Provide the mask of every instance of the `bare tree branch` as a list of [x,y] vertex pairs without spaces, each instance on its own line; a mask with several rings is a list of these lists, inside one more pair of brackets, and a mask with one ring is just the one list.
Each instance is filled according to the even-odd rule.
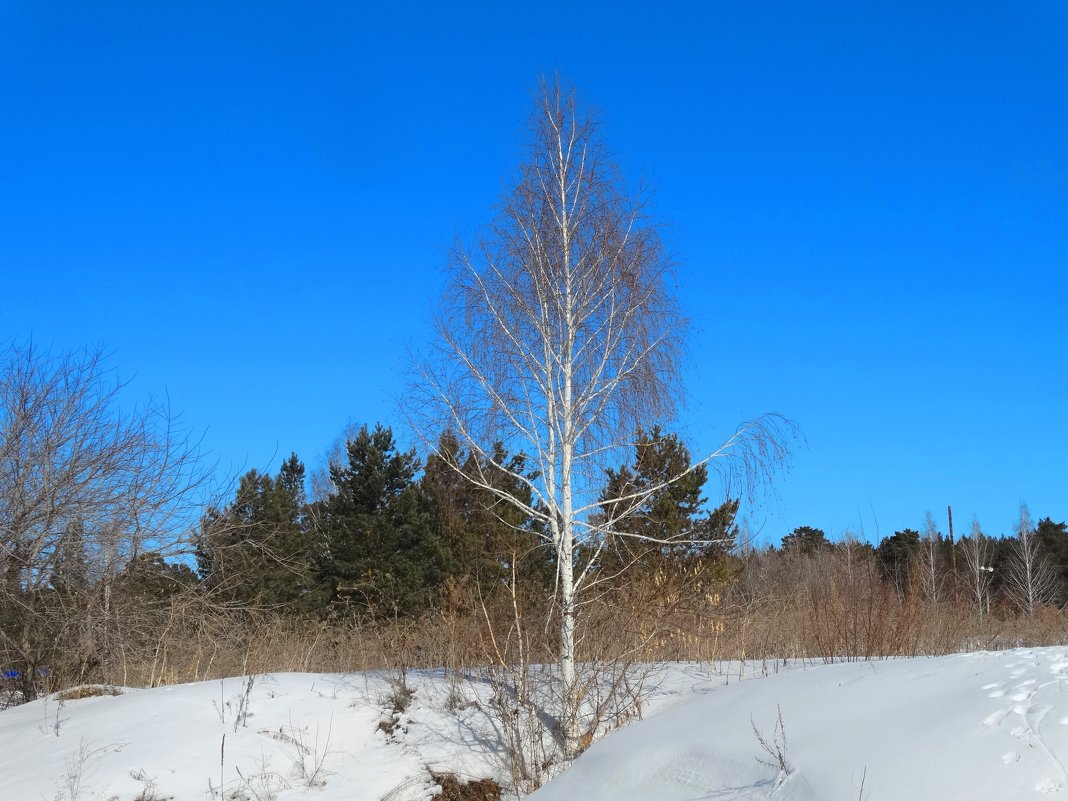
[[[116,626],[112,588],[118,576],[147,551],[164,556],[184,551],[208,478],[195,444],[177,424],[167,404],[153,401],[125,410],[120,402],[124,387],[107,370],[100,350],[54,356],[29,344],[0,351],[0,661],[35,668],[50,644],[48,637],[70,629],[73,619],[64,620],[57,630],[48,615],[81,615],[81,624],[94,619],[98,636],[96,657],[106,663],[111,652],[110,634]],[[61,602],[57,588],[62,585],[68,594],[79,588],[86,603]]]
[[[512,476],[532,493],[529,502],[513,497],[476,472],[463,476],[545,524],[543,536],[555,549],[560,620],[560,666],[569,707],[563,715],[570,756],[577,746],[575,655],[577,595],[589,576],[592,561],[576,574],[576,560],[583,544],[599,549],[607,523],[626,535],[625,518],[649,496],[683,477],[678,475],[615,499],[600,497],[606,470],[628,459],[640,428],[672,420],[681,391],[679,364],[688,322],[671,290],[673,265],[641,201],[626,194],[618,168],[609,160],[598,137],[596,120],[578,107],[573,92],[557,84],[544,86],[531,120],[532,148],[512,193],[503,200],[500,214],[471,253],[457,245],[437,325],[438,340],[424,363],[411,406],[413,425],[431,448],[438,433],[450,430],[472,454],[493,464],[493,443],[502,442],[507,452],[526,454],[536,472]],[[787,459],[786,440],[795,433],[793,424],[776,414],[748,423],[692,469],[714,461],[726,481],[743,476],[751,487]]]

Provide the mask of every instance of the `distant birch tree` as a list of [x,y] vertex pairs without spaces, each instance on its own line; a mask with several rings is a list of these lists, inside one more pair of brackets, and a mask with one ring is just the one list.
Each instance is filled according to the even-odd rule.
[[[669,476],[616,498],[602,494],[605,469],[621,464],[633,453],[640,430],[672,419],[680,393],[679,364],[687,321],[673,293],[672,266],[656,228],[646,221],[642,203],[626,194],[618,168],[607,158],[593,118],[577,106],[573,90],[544,85],[530,120],[531,145],[514,190],[502,200],[499,215],[473,250],[456,246],[437,327],[438,341],[422,371],[422,393],[412,403],[416,426],[431,440],[443,429],[451,432],[485,470],[459,473],[535,520],[555,555],[562,707],[560,729],[566,758],[577,754],[581,735],[576,650],[580,594],[597,581],[598,557],[607,537],[643,537],[628,524],[646,499],[717,457],[728,457],[723,469],[751,478],[783,462],[792,424],[773,414],[744,425],[709,457],[695,461],[680,475]],[[524,453],[533,472],[517,472],[495,458],[497,443],[508,453]],[[524,494],[506,492],[497,471],[509,472]]]
[[968,592],[979,614],[989,613],[993,568],[991,564],[994,550],[993,541],[983,533],[978,520],[973,518],[970,534],[962,539],[959,544],[967,572]]
[[940,555],[942,540],[933,517],[930,512],[926,512],[925,525],[918,556],[920,564],[919,576],[924,597],[932,603],[939,603],[943,598],[944,575],[942,570]]
[[1004,579],[1004,587],[1006,594],[1019,610],[1031,617],[1039,607],[1052,603],[1057,599],[1060,591],[1060,578],[1043,551],[1040,539],[1034,529],[1027,504],[1022,504]]

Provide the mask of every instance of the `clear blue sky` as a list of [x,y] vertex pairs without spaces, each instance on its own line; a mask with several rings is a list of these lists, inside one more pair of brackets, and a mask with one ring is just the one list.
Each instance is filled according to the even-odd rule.
[[976,514],[991,534],[1010,530],[1022,500],[1036,516],[1068,517],[1068,324],[1068,7],[1059,2],[997,3],[540,3],[66,3],[8,0],[0,7],[0,335],[62,349],[102,343],[138,395],[165,393],[225,468],[275,467],[292,450],[313,466],[347,421],[401,424],[395,401],[404,388],[407,351],[425,341],[448,246],[487,222],[521,155],[530,100],[540,76],[560,71],[601,114],[605,139],[631,181],[648,183],[679,267],[679,292],[696,325],[687,370],[689,401],[679,425],[698,451],[713,448],[743,419],[774,409],[798,421],[809,443],[777,484],[778,500],[748,511],[754,526],[774,540],[798,524],[884,536],[952,506],[959,534]]

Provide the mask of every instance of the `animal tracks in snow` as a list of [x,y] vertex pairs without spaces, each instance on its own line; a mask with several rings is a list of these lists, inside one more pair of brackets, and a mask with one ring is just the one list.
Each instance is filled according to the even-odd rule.
[[1062,784],[1052,779],[1047,778],[1039,781],[1035,786],[1035,791],[1041,793],[1051,793],[1058,792],[1062,789]]
[[989,715],[983,720],[983,724],[987,726],[999,726],[1007,716],[1010,710],[1005,709],[1001,709]]
[[[1036,657],[1032,651],[1019,651],[1017,660],[1005,665],[1007,673],[1005,680],[983,684],[981,688],[989,699],[1006,699],[1004,705],[988,714],[981,721],[984,727],[998,728],[1011,716],[1012,724],[995,737],[1011,737],[1004,745],[1015,744],[1002,753],[1001,761],[1007,768],[1015,768],[1026,758],[1032,764],[1037,757],[1043,767],[1033,788],[1037,794],[1061,793],[1068,785],[1068,773],[1061,755],[1068,752],[1068,737],[1061,728],[1044,732],[1048,715],[1056,709],[1064,711],[1065,683],[1068,679],[1068,654],[1063,652]],[[1058,726],[1068,726],[1068,715],[1061,714],[1056,719]]]

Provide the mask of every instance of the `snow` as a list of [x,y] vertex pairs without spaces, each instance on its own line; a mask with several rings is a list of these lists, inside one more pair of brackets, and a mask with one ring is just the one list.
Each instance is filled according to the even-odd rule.
[[[1068,758],[1067,650],[1056,648],[805,667],[724,688],[688,701],[627,729],[616,732],[590,748],[568,771],[531,797],[531,801],[570,799],[623,801],[774,798],[792,801],[902,801],[946,801],[957,799],[1008,801],[1068,790],[1064,759]],[[754,726],[774,749],[774,730],[781,708],[788,775],[757,760],[774,761],[759,747]]]
[[[774,799],[785,801],[950,801],[954,799],[1005,801],[1068,793],[1068,648],[1045,648],[872,662],[749,666],[739,681],[739,666],[662,665],[647,684],[642,719],[595,742],[570,768],[529,797],[530,801],[672,801]],[[392,678],[386,674],[278,674],[162,687],[62,702],[53,696],[0,712],[0,799],[7,801],[103,801],[232,799],[292,801],[414,801],[434,796],[426,767],[476,778],[488,776],[504,781],[507,771],[487,704],[488,688],[477,676],[457,684],[440,672],[412,672],[407,677],[415,695],[392,736],[378,726],[391,718]],[[779,771],[777,750],[787,769]]]

